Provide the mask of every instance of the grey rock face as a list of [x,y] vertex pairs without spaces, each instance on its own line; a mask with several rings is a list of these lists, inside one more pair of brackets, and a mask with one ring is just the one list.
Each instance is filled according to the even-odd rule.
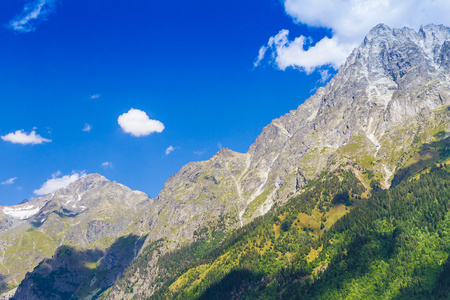
[[87,228],[86,237],[89,243],[91,243],[104,237],[110,226],[110,223],[106,222],[102,220],[94,220],[89,222],[88,221]]

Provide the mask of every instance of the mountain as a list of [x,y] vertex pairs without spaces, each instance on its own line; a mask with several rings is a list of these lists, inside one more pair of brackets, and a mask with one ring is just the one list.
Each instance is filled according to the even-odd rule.
[[[445,154],[439,149],[442,163],[431,163],[414,176],[387,190],[378,191],[369,197],[360,197],[364,190],[352,172],[343,169],[322,173],[317,180],[312,180],[306,185],[304,193],[291,199],[284,205],[253,221],[227,238],[215,250],[200,254],[195,244],[162,256],[158,262],[159,272],[170,269],[171,273],[166,275],[163,284],[149,299],[391,299],[447,299],[450,291],[449,268],[450,239],[448,234],[450,215],[450,142],[447,137]],[[193,252],[201,255],[197,257],[188,254]],[[340,211],[344,216],[338,219]],[[134,298],[144,298],[138,294]]]
[[[267,125],[245,154],[223,148],[209,160],[189,163],[167,181],[157,198],[151,199],[141,192],[132,191],[97,174],[88,175],[57,192],[15,207],[0,209],[0,239],[4,255],[1,261],[5,289],[18,286],[15,299],[36,299],[49,297],[49,291],[54,290],[54,299],[64,299],[70,294],[80,298],[101,297],[111,299],[144,298],[161,295],[168,283],[194,264],[202,262],[204,266],[260,224],[263,215],[276,217],[275,223],[265,223],[271,236],[278,238],[284,229],[298,228],[299,234],[285,239],[285,247],[298,243],[297,255],[312,255],[309,247],[327,231],[332,230],[336,221],[382,189],[398,183],[420,169],[417,163],[423,161],[430,163],[441,160],[442,144],[450,131],[450,28],[440,25],[426,25],[417,32],[409,28],[393,29],[381,24],[372,29],[359,47],[354,50],[334,78],[297,108]],[[286,210],[284,215],[272,215],[292,203],[300,217]],[[191,276],[207,276],[198,268]],[[439,143],[439,147],[425,146]],[[288,254],[283,263],[291,259]]]
[[144,207],[148,209],[153,201],[144,193],[135,191],[115,182],[111,182],[99,174],[90,174],[72,183],[66,188],[60,189],[53,194],[49,194],[26,203],[10,207],[4,207],[0,210],[1,214],[3,227],[0,233],[0,246],[3,252],[0,260],[2,280],[5,288],[17,286],[23,278],[27,271],[32,271],[35,266],[44,259],[52,256],[58,247],[65,245],[80,249],[95,249],[99,251],[104,251],[114,243],[117,238],[132,232],[136,235],[141,234],[132,223]]
[[[448,110],[442,108],[450,103],[448,74],[450,35],[449,28],[442,26],[428,25],[415,32],[409,28],[391,29],[384,25],[378,25],[369,33],[360,47],[355,49],[334,78],[297,109],[273,121],[265,128],[246,154],[242,154],[224,148],[208,161],[190,163],[169,179],[155,201],[163,204],[167,212],[166,218],[160,218],[160,222],[168,222],[175,227],[185,226],[188,218],[193,227],[203,220],[226,213],[239,226],[268,211],[274,203],[283,202],[324,169],[331,169],[347,162],[353,162],[362,169],[372,171],[385,187],[389,187],[393,172],[413,155],[423,143],[434,140],[437,133],[449,130]],[[214,204],[214,211],[208,208]]]
[[[426,25],[417,32],[409,28],[393,29],[381,24],[372,29],[359,47],[354,50],[334,78],[296,109],[270,123],[250,147],[247,153],[242,154],[224,148],[208,161],[189,163],[167,181],[162,191],[155,200],[160,208],[159,215],[151,227],[151,233],[145,245],[162,238],[171,245],[195,240],[194,233],[207,225],[209,229],[224,225],[228,230],[241,227],[255,218],[266,213],[275,205],[282,205],[290,198],[302,192],[302,187],[324,170],[332,171],[347,164],[366,187],[377,183],[385,188],[389,187],[395,170],[412,162],[424,143],[431,142],[446,136],[450,130],[449,120],[450,88],[449,74],[450,28],[440,25]],[[112,298],[127,298],[136,294],[151,295],[158,274],[154,271],[158,255],[148,257],[148,267],[143,266],[127,279],[115,285],[109,295]],[[133,293],[129,293],[124,289],[128,286],[133,286]]]

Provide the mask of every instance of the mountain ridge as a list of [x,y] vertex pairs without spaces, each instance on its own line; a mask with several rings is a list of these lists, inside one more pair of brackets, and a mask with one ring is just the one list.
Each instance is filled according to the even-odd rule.
[[[388,189],[393,172],[410,161],[424,143],[440,139],[450,132],[450,77],[448,73],[450,62],[450,28],[440,25],[425,25],[417,32],[409,28],[393,29],[381,24],[372,29],[359,47],[354,50],[332,79],[296,109],[274,120],[265,127],[245,154],[223,148],[209,160],[188,163],[167,180],[158,196],[154,200],[141,192],[134,192],[119,184],[110,182],[98,174],[88,175],[55,193],[34,217],[24,222],[34,233],[46,232],[63,246],[106,249],[120,236],[135,234],[138,240],[145,235],[145,240],[134,258],[145,262],[139,269],[128,269],[131,275],[118,280],[106,294],[112,299],[125,299],[150,296],[159,285],[154,282],[158,275],[158,260],[163,254],[195,240],[198,233],[204,229],[229,233],[248,224],[257,217],[265,214],[276,206],[281,206],[289,199],[302,193],[305,185],[323,171],[332,171],[347,165],[366,188],[376,183]],[[17,266],[27,271],[40,260],[52,256],[51,252],[37,255],[27,266]],[[155,244],[158,254],[146,255],[145,249]],[[9,231],[5,230],[0,235],[2,239]],[[71,225],[66,230],[62,224]],[[0,226],[4,226],[0,215]],[[26,231],[22,231],[22,237],[26,236]],[[4,254],[8,250],[2,246]],[[83,218],[88,212],[90,217]],[[123,287],[132,286],[131,290]]]
[[140,236],[139,230],[133,227],[133,221],[141,212],[142,208],[149,206],[152,200],[145,193],[138,191],[133,191],[123,185],[108,180],[103,176],[95,173],[84,176],[66,187],[58,190],[53,194],[48,194],[39,198],[35,198],[28,202],[23,204],[0,209],[3,214],[5,208],[14,209],[18,212],[24,207],[37,206],[30,217],[23,218],[6,215],[0,224],[7,224],[0,232],[0,245],[3,255],[0,260],[0,266],[1,274],[6,286],[17,286],[27,271],[31,271],[43,259],[51,257],[57,248],[63,245],[67,245],[81,249],[97,249],[104,251],[119,237],[134,232]]

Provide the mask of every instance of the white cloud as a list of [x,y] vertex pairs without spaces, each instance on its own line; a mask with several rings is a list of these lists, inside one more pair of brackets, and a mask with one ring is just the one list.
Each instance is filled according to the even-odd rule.
[[55,7],[55,0],[37,0],[26,3],[22,12],[9,22],[9,27],[18,32],[22,32],[23,33],[33,31],[36,29],[36,25],[42,21],[46,20],[46,17],[54,11]]
[[193,151],[194,154],[200,156],[206,153],[206,149],[202,149],[204,150]]
[[102,95],[100,94],[96,93],[98,94],[94,94],[89,97],[92,99],[97,99]]
[[[304,50],[305,46],[309,44],[309,40],[303,36],[298,37],[291,41],[288,38],[289,30],[283,29],[276,35],[270,38],[266,48],[272,50],[272,56],[276,65],[279,69],[284,70],[289,67],[303,70],[308,74],[314,71],[318,66],[329,65],[336,69],[343,63],[348,55],[354,47],[354,44],[349,44],[339,43],[338,38],[334,37],[330,38],[326,37],[321,40],[307,50]],[[257,60],[258,64],[261,62],[259,55]]]
[[2,140],[7,141],[13,143],[24,144],[22,145],[29,144],[41,144],[47,142],[51,142],[51,140],[49,139],[44,138],[36,133],[34,130],[29,133],[24,132],[24,130],[17,130],[16,132],[7,134],[7,135],[1,137]]
[[102,165],[102,167],[106,169],[107,168],[111,168],[113,167],[113,163],[111,162],[103,162]]
[[267,50],[267,47],[266,46],[262,46],[259,51],[258,57],[256,59],[254,63],[254,67],[257,67],[261,61],[264,57]]
[[15,183],[13,182],[19,177],[12,177],[14,178],[9,178],[9,179],[3,182],[1,182],[2,185],[11,184]]
[[176,149],[179,147],[174,147],[170,145],[165,151],[165,155],[168,155]]
[[92,127],[90,124],[86,123],[82,130],[82,131],[89,132],[91,131]]
[[154,132],[161,133],[165,127],[163,123],[157,120],[149,119],[148,115],[143,111],[137,109],[131,108],[128,112],[123,114],[118,117],[118,123],[124,132],[129,133],[133,136],[138,137],[142,136],[146,136]]
[[330,74],[328,69],[324,69],[326,70],[321,70],[320,73],[321,77],[320,81],[321,83],[325,83],[331,76],[331,74]]
[[52,173],[52,178],[47,180],[40,188],[33,191],[34,193],[35,194],[39,196],[51,193],[53,193],[58,190],[58,189],[67,187],[69,184],[73,182],[86,175],[84,171],[78,173],[73,171],[72,175],[65,175],[61,177],[57,177],[61,175],[61,171],[58,171],[53,174]]
[[223,147],[222,143],[219,142],[218,141],[217,146],[219,150],[223,148]]
[[376,1],[370,0],[284,0],[286,13],[293,18],[294,22],[305,24],[311,27],[320,27],[332,29],[332,38],[324,37],[310,48],[306,42],[308,38],[303,36],[288,40],[288,30],[283,29],[276,35],[270,38],[267,45],[260,48],[258,56],[254,63],[255,67],[259,65],[269,51],[270,59],[279,69],[284,70],[289,67],[306,71],[310,73],[323,65],[329,65],[336,69],[343,63],[352,50],[360,44],[369,30],[381,22],[393,28],[399,28],[407,26],[417,30],[420,25],[425,25],[429,23],[442,24],[448,24],[448,16],[450,12],[450,2],[446,0],[411,0],[407,1],[381,0]]

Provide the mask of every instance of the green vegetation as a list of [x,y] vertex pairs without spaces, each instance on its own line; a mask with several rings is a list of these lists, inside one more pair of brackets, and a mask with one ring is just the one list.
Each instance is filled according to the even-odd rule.
[[[390,190],[381,190],[378,180],[372,179],[372,196],[367,199],[361,196],[367,191],[353,173],[342,170],[331,173],[324,173],[316,180],[309,182],[302,194],[293,198],[282,207],[273,208],[271,212],[240,229],[234,231],[220,242],[223,237],[217,238],[209,235],[209,247],[201,246],[207,239],[163,256],[158,264],[173,272],[173,276],[162,278],[160,289],[153,295],[152,299],[222,299],[235,297],[241,299],[358,299],[362,298],[379,299],[422,299],[445,298],[450,290],[450,177],[448,160],[444,158],[446,147],[440,147],[439,158],[421,163],[422,169],[408,180],[406,176]],[[198,232],[207,236],[208,228]],[[422,168],[427,162],[429,167]]]
[[[323,173],[318,180],[310,182],[302,194],[291,199],[285,206],[274,209],[263,217],[259,217],[249,224],[233,232],[221,242],[222,236],[216,237],[207,233],[212,231],[206,227],[196,233],[197,237],[207,237],[198,240],[194,243],[162,256],[158,263],[159,268],[167,271],[160,275],[158,282],[164,282],[160,289],[153,295],[152,299],[164,299],[168,298],[189,299],[200,297],[209,298],[212,286],[228,278],[227,289],[233,287],[244,278],[257,282],[263,278],[271,278],[283,270],[287,265],[294,266],[304,274],[303,269],[307,267],[306,257],[311,251],[310,245],[316,240],[339,218],[351,210],[342,204],[350,205],[355,201],[360,201],[360,195],[366,191],[364,187],[351,172],[340,170],[335,173]],[[334,218],[333,213],[339,216]]]
[[246,211],[244,215],[244,217],[248,217],[255,211],[260,207],[261,207],[266,200],[268,196],[270,193],[270,191],[268,189],[264,191],[249,204]]
[[427,144],[423,145],[420,151],[419,151],[412,157],[407,161],[404,167],[397,171],[392,181],[392,185],[394,186],[398,184],[405,179],[410,177],[419,172],[428,165],[437,163],[445,161],[450,155],[450,138],[446,138],[444,139]]

